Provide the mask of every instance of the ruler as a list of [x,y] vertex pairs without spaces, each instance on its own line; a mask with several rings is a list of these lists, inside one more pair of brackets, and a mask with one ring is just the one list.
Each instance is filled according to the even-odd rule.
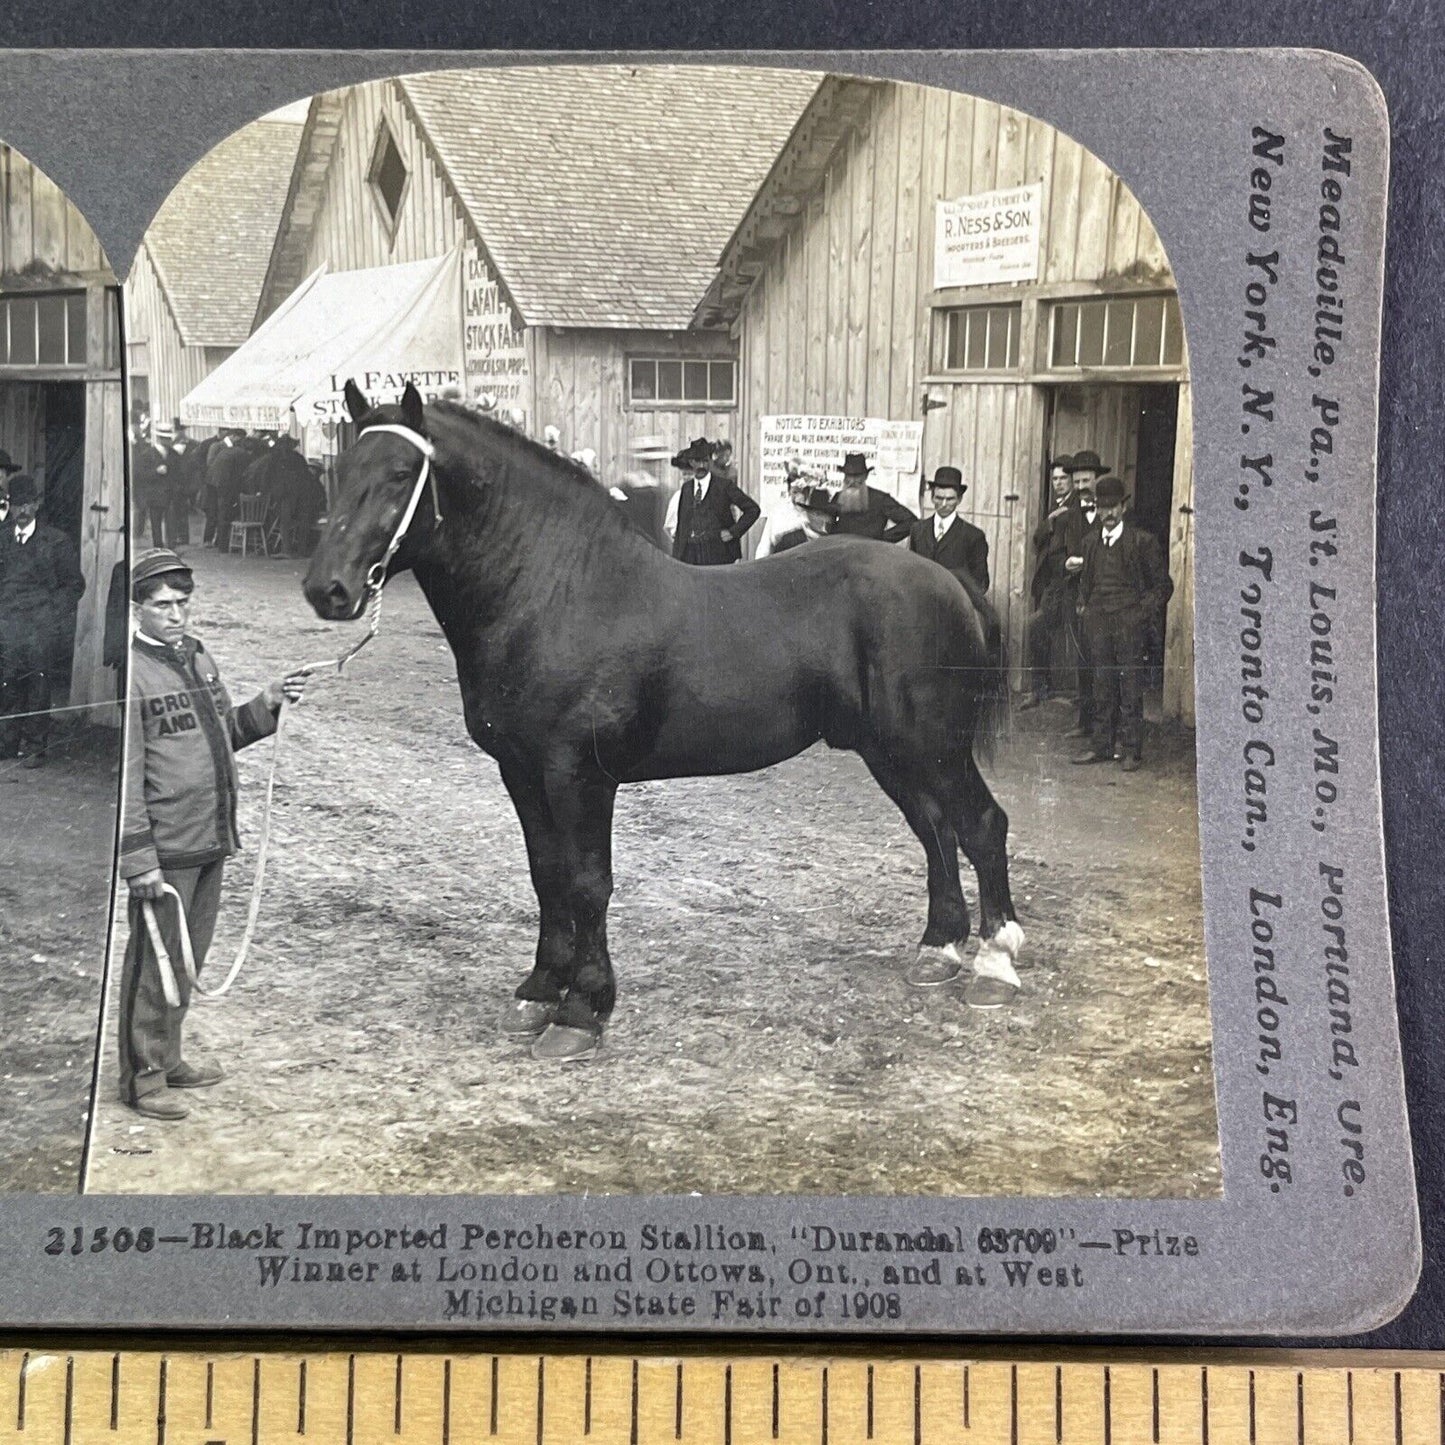
[[1071,1445],[1438,1445],[1445,1441],[1445,1356],[1263,1353],[1213,1357],[1163,1351],[1122,1360],[1097,1353],[1066,1360],[1035,1356],[905,1358],[861,1351],[825,1356],[736,1352],[664,1354],[291,1351],[213,1352],[181,1346],[168,1352],[0,1350],[0,1445],[579,1445],[676,1445],[866,1445]]

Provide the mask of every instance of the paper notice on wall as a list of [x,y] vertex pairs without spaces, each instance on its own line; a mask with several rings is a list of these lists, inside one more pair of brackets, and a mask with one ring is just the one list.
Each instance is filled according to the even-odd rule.
[[782,489],[787,458],[797,455],[804,470],[832,489],[842,485],[841,464],[848,453],[861,453],[874,471],[868,483],[907,502],[911,493],[915,506],[923,422],[860,417],[792,415],[766,415],[761,418],[761,447],[762,487],[770,491]]
[[934,284],[936,288],[973,286],[1034,280],[1038,277],[1043,198],[1043,185],[1037,184],[938,201],[936,210]]

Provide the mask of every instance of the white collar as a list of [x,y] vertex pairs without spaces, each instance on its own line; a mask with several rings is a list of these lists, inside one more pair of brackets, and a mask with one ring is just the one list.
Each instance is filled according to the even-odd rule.
[[23,526],[17,523],[15,530],[16,540],[21,543],[27,543],[36,530],[37,522],[33,517],[29,523]]
[[1123,528],[1123,521],[1122,519],[1111,528],[1102,528],[1102,535],[1107,543],[1112,544],[1118,541],[1122,534]]
[[935,535],[941,537],[951,526],[957,518],[957,510],[946,518],[941,517],[935,513],[933,518]]

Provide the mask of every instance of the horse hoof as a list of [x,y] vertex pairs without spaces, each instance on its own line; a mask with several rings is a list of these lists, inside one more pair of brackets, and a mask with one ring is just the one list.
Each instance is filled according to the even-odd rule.
[[560,1007],[559,1003],[512,998],[504,1008],[500,1022],[501,1031],[505,1036],[520,1038],[537,1038],[552,1022]]
[[1011,1003],[1020,991],[1020,986],[999,978],[977,975],[970,980],[965,991],[965,1001],[969,1008],[979,1010],[995,1010]]
[[946,984],[958,976],[962,969],[962,959],[956,946],[951,944],[943,947],[920,946],[917,956],[906,974],[906,980],[912,987],[934,987]]
[[531,1052],[535,1060],[545,1062],[579,1062],[593,1059],[601,1049],[602,1033],[600,1029],[579,1028],[551,1023],[533,1046]]

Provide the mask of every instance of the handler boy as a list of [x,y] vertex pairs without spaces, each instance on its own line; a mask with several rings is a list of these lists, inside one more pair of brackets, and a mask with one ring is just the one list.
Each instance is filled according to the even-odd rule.
[[[191,1065],[182,1058],[181,1033],[191,988],[181,963],[180,923],[175,901],[162,892],[167,883],[180,895],[198,972],[211,942],[219,906],[224,860],[240,847],[236,820],[238,781],[232,752],[275,732],[282,701],[299,702],[304,688],[304,671],[273,682],[243,707],[234,708],[209,653],[185,628],[194,581],[191,569],[171,550],[156,547],[140,554],[132,567],[132,594],[138,625],[132,637],[124,810],[120,870],[129,887],[129,937],[121,981],[119,1036],[121,1101],[148,1118],[179,1121],[189,1112],[172,1091],[212,1086],[225,1076],[219,1065]],[[153,902],[165,948],[173,960],[181,1007],[169,1007],[142,910],[146,899]]]

